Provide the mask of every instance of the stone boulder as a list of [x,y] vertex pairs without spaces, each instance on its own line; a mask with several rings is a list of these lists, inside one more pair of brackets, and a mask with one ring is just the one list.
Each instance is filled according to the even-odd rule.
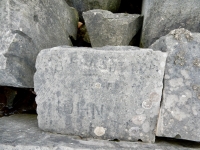
[[92,137],[102,139],[114,139],[136,141],[140,139],[145,142],[154,142],[155,138],[155,128],[160,107],[160,103],[163,85],[162,82],[167,54],[162,52],[158,52],[148,49],[142,49],[135,47],[105,47],[96,49],[88,48],[54,47],[56,48],[42,50],[37,58],[36,65],[37,70],[34,79],[34,87],[37,94],[36,100],[39,126],[42,130],[71,135],[77,135],[83,137]]
[[198,0],[148,0],[144,0],[143,3],[143,9],[144,21],[141,40],[141,46],[144,47],[149,47],[154,42],[162,36],[164,36],[170,32],[172,30],[179,28],[185,28],[193,32],[200,32],[200,25],[199,27],[200,21],[200,1]]
[[158,136],[170,137],[175,138],[191,140],[196,141],[200,141],[200,104],[200,48],[200,33],[192,33],[185,29],[181,28],[176,30],[171,31],[168,35],[162,37],[150,46],[155,50],[160,50],[164,52],[168,52],[168,56],[165,71],[164,83],[163,96],[163,101],[161,107],[158,123],[156,134]]
[[108,10],[113,12],[117,12],[117,10],[118,10],[120,6],[121,0],[66,0],[67,3],[71,6],[75,8],[76,8],[79,13],[79,16],[82,21],[83,17],[82,19],[82,13],[89,10],[95,9],[99,9]]
[[134,36],[142,26],[142,18],[141,16],[137,14],[133,14],[119,13],[114,14],[111,12],[104,10],[100,10],[96,9],[98,10],[91,10],[83,13],[83,16],[85,21],[86,27],[88,31],[92,47],[100,47],[108,45],[114,46],[123,45],[129,45],[130,42]]
[[35,63],[36,57],[40,50],[53,47],[60,45],[72,45],[69,36],[76,38],[78,16],[76,10],[68,6],[64,0],[54,1],[56,0],[47,0],[43,1],[37,0],[1,0],[0,3],[0,69],[0,85],[5,86],[23,87],[32,88],[33,86],[33,75],[35,71]]

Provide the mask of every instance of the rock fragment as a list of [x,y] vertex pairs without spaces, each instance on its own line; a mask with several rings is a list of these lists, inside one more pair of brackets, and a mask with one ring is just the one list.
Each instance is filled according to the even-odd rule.
[[124,45],[129,45],[130,42],[134,36],[140,28],[142,24],[142,18],[140,15],[134,14],[118,13],[114,14],[108,11],[102,10],[89,10],[91,11],[84,12],[83,15],[89,35],[92,46],[93,47],[100,47],[108,45],[115,46]]
[[164,83],[163,96],[163,100],[161,108],[159,117],[157,130],[156,135],[159,136],[169,137],[196,141],[200,141],[200,130],[199,126],[200,122],[199,118],[200,116],[200,77],[199,79],[200,71],[200,33],[193,33],[183,28],[172,31],[167,35],[161,38],[151,45],[151,48],[155,50],[160,50],[164,52],[168,52],[168,56],[165,71]]
[[92,137],[102,139],[114,139],[136,141],[140,139],[145,142],[154,142],[155,138],[154,131],[159,111],[163,84],[162,83],[167,53],[159,52],[155,52],[149,49],[142,49],[135,47],[127,47],[119,46],[117,47],[106,47],[94,49],[88,48],[57,47],[41,51],[37,58],[36,66],[37,70],[34,77],[35,89],[37,94],[36,101],[38,106],[37,109],[39,125],[42,130],[64,134],[77,135],[84,137]]
[[1,0],[0,3],[0,64],[0,85],[5,86],[23,87],[32,88],[33,86],[33,75],[35,71],[35,61],[36,57],[40,50],[53,47],[60,45],[71,45],[71,40],[70,42],[69,36],[76,38],[77,26],[78,19],[77,12],[72,8],[68,6],[64,0],[59,0],[58,2],[53,0],[47,0],[43,1],[37,0],[32,1],[12,0]]
[[141,46],[146,48],[147,47],[148,47],[161,37],[166,35],[167,34],[172,30],[179,28],[185,28],[191,31],[192,32],[200,32],[200,17],[199,19],[200,11],[200,1],[198,0],[189,0],[191,1],[185,0],[144,0],[143,3],[143,10],[144,20],[142,33],[141,42]]

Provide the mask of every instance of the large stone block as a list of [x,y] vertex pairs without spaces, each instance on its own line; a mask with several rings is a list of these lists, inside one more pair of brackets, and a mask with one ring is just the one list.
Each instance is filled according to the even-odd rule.
[[171,30],[175,29],[180,28],[180,27],[185,28],[193,32],[200,32],[200,16],[199,18],[200,12],[200,1],[198,0],[189,0],[191,1],[185,0],[144,0],[143,3],[143,9],[144,21],[141,40],[141,46],[144,47],[148,47],[154,42],[162,36],[168,34]]
[[104,10],[89,10],[91,11],[84,12],[83,15],[89,35],[92,46],[93,47],[100,47],[108,45],[114,46],[123,45],[129,45],[130,42],[135,35],[141,27],[142,25],[142,18],[140,15],[134,14],[118,13],[114,14],[108,11]]
[[35,71],[35,63],[36,57],[40,50],[53,47],[60,45],[71,45],[71,40],[70,42],[69,36],[76,38],[78,16],[76,10],[68,6],[64,0],[54,1],[56,0],[47,0],[43,1],[37,0],[1,0],[0,3],[0,69],[0,85],[6,86],[23,87],[33,88],[33,75]]
[[117,142],[100,140],[90,139],[80,139],[80,137],[73,136],[69,136],[57,134],[53,134],[48,132],[44,132],[39,129],[37,123],[37,115],[29,115],[25,114],[23,115],[12,115],[14,116],[0,118],[0,149],[3,150],[123,150],[161,150],[197,150],[197,148],[194,149],[189,147],[194,147],[194,143],[188,144],[183,143],[184,147],[179,144],[175,144],[164,142],[160,142],[155,144],[136,142],[127,142],[123,141]]
[[67,3],[71,6],[75,8],[76,8],[79,13],[79,15],[80,19],[84,19],[82,17],[82,13],[89,10],[95,9],[99,9],[108,10],[113,12],[117,12],[119,7],[120,7],[121,0],[66,0]]
[[166,53],[160,52],[155,52],[149,49],[142,49],[135,47],[104,47],[96,50],[91,48],[83,48],[55,47],[57,48],[48,49],[41,51],[37,58],[36,65],[37,70],[34,79],[34,85],[37,96],[36,98],[39,127],[46,131],[55,132],[63,134],[76,135],[83,137],[92,137],[102,139],[115,139],[135,141],[139,139],[146,142],[154,142],[155,138],[154,131],[159,111],[163,84],[162,83],[166,57]]
[[200,58],[200,33],[195,33],[191,34],[189,31],[182,28],[182,29],[173,30],[167,35],[161,38],[151,45],[151,48],[161,50],[164,52],[168,52],[168,56],[166,65],[164,81],[163,100],[161,108],[159,117],[157,130],[156,135],[158,136],[173,137],[190,140],[196,141],[200,141],[200,126],[199,128],[200,120]]

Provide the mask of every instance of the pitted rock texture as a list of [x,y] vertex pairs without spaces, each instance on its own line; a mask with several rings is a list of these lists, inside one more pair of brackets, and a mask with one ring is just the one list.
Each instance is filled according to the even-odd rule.
[[164,52],[168,52],[168,56],[165,70],[164,85],[163,96],[163,100],[161,108],[159,117],[157,130],[156,135],[159,136],[172,137],[196,141],[200,141],[200,130],[199,126],[200,122],[199,118],[200,116],[200,77],[199,79],[200,71],[200,33],[191,33],[190,31],[183,29],[172,30],[167,36],[162,37],[150,46],[155,50],[160,50]]
[[38,127],[37,122],[37,115],[12,115],[14,116],[0,118],[0,146],[1,150],[123,150],[151,150],[149,149],[156,150],[197,150],[195,147],[195,149],[189,147],[181,146],[175,144],[171,144],[166,142],[159,142],[158,144],[154,144],[137,142],[126,142],[122,141],[118,142],[100,140],[88,139],[80,139],[80,137],[73,136],[69,136],[57,134],[53,134],[48,132],[41,131]]
[[83,13],[83,15],[85,22],[87,30],[88,31],[92,47],[100,47],[108,45],[112,46],[125,45],[129,45],[130,42],[134,36],[142,26],[142,18],[141,16],[137,14],[133,14],[119,13],[114,14],[111,12],[105,10],[101,10],[97,9],[95,10],[91,10]]
[[75,8],[76,8],[79,13],[79,16],[81,20],[83,20],[82,13],[89,10],[96,9],[108,10],[112,12],[117,12],[120,6],[121,2],[121,0],[66,0],[67,3],[71,6]]
[[54,0],[47,0],[43,1],[37,0],[1,0],[0,3],[0,69],[0,85],[5,86],[24,87],[33,88],[33,75],[35,71],[35,63],[36,57],[40,50],[57,46],[62,45],[71,45],[71,40],[70,42],[69,36],[76,38],[78,15],[76,11],[72,8],[68,6],[64,0],[59,0],[58,2]]
[[200,32],[200,16],[199,18],[200,12],[200,1],[198,0],[189,0],[191,1],[185,0],[144,0],[143,3],[143,9],[144,21],[141,40],[141,46],[144,47],[148,47],[161,37],[166,35],[167,34],[172,30],[179,28],[185,28],[193,32]]
[[42,50],[37,58],[36,65],[37,70],[34,78],[35,90],[37,94],[36,101],[38,105],[37,109],[39,126],[42,130],[71,135],[78,135],[82,137],[92,137],[102,139],[114,139],[134,141],[140,139],[145,142],[154,142],[155,138],[154,128],[155,129],[160,106],[161,95],[163,86],[162,82],[167,54],[162,52],[158,52],[148,49],[142,49],[135,47],[105,47],[96,49],[88,48],[57,47],[50,49]]

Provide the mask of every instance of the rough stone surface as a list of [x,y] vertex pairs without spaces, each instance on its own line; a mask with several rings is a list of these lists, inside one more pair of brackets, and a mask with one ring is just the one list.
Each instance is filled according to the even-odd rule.
[[130,42],[139,29],[141,28],[142,24],[142,18],[140,15],[134,14],[118,13],[114,14],[111,12],[105,10],[101,10],[97,9],[95,10],[91,10],[83,13],[83,15],[89,35],[92,46],[93,47],[100,47],[108,45],[114,46],[119,45],[129,45]]
[[152,44],[151,48],[165,52],[168,52],[167,64],[166,64],[164,81],[163,100],[159,117],[158,125],[156,134],[159,136],[174,137],[182,139],[186,139],[196,141],[200,141],[200,126],[199,128],[200,120],[200,77],[199,79],[200,71],[200,33],[190,33],[189,31],[182,28],[182,29],[173,30],[166,36],[162,37],[153,44]]
[[58,134],[54,134],[47,132],[43,132],[38,128],[36,115],[15,115],[13,116],[0,118],[0,149],[3,150],[75,150],[73,149],[80,150],[120,150],[124,149],[131,150],[184,150],[194,150],[192,147],[191,149],[189,144],[185,149],[183,146],[176,144],[172,144],[165,142],[160,142],[156,144],[139,143],[129,142],[116,142],[99,140],[89,139],[82,139],[82,140],[78,137],[73,136],[73,137]]
[[199,18],[200,12],[200,1],[198,0],[189,0],[191,1],[185,0],[144,0],[143,3],[143,9],[144,21],[142,33],[141,44],[142,47],[148,47],[154,42],[162,36],[164,36],[170,32],[172,30],[179,28],[185,28],[193,32],[200,32],[200,16]]
[[43,1],[39,0],[1,0],[0,3],[0,69],[0,85],[5,86],[24,87],[33,88],[33,75],[35,71],[35,63],[36,57],[40,50],[53,47],[60,45],[71,45],[71,40],[70,42],[69,36],[76,38],[78,16],[76,10],[68,6],[64,0],[54,1],[56,0],[47,0]]
[[162,89],[163,74],[167,55],[161,52],[155,52],[149,49],[140,49],[136,47],[104,47],[97,50],[90,48],[81,48],[58,47],[44,50],[37,56],[36,67],[37,71],[34,77],[35,90],[37,94],[36,101],[38,105],[37,109],[38,115],[39,127],[44,130],[59,133],[73,135],[78,135],[82,137],[92,137],[102,139],[116,139],[134,141],[140,139],[145,142],[154,142],[155,138],[154,131],[159,111]]
[[67,3],[71,6],[75,8],[76,8],[79,13],[79,16],[82,21],[83,17],[82,19],[82,13],[89,10],[95,9],[99,9],[108,10],[114,12],[116,12],[118,9],[120,5],[121,1],[122,0],[66,0]]

